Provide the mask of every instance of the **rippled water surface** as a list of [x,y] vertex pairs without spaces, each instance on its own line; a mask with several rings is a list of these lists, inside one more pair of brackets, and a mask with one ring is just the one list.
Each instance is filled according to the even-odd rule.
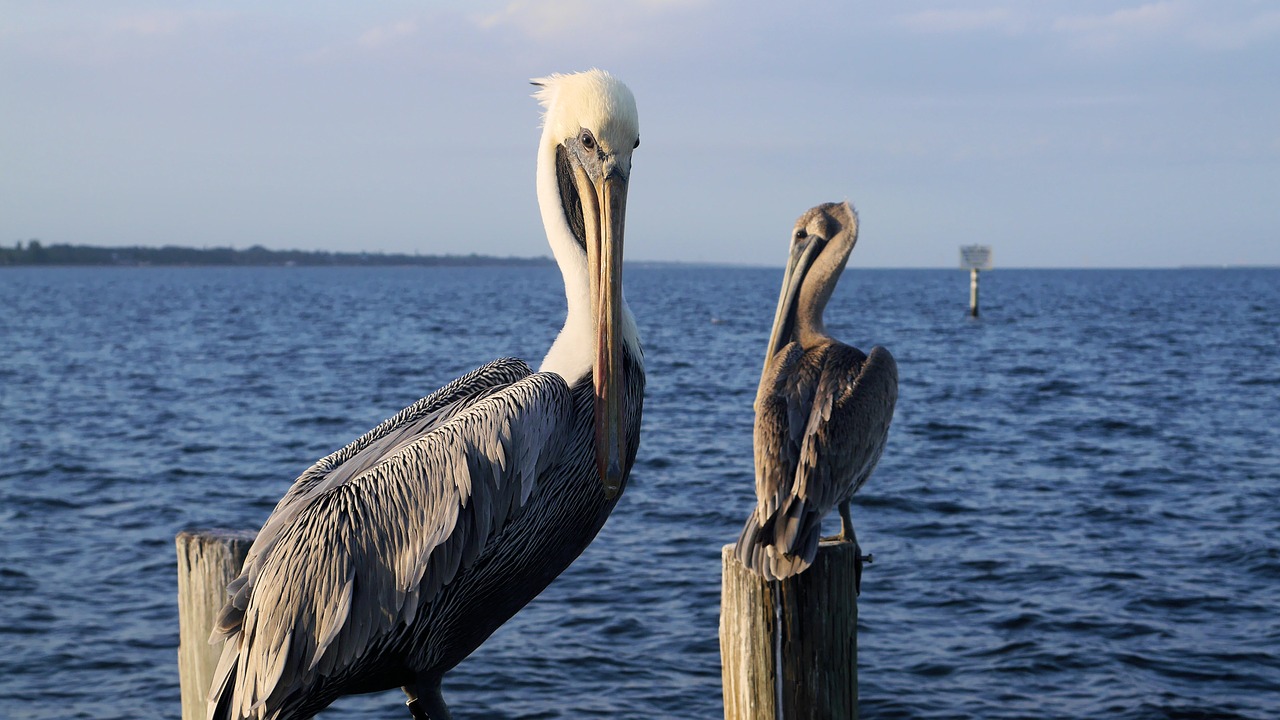
[[[862,347],[883,343],[899,360],[902,394],[885,458],[853,507],[860,540],[874,554],[860,603],[860,688],[865,718],[1276,718],[1280,707],[1280,270],[996,271],[982,276],[983,318],[965,317],[968,276],[960,271],[849,271],[826,314],[832,334]],[[178,716],[175,533],[193,527],[257,528],[299,471],[402,407],[485,360],[504,354],[539,360],[564,318],[562,291],[556,269],[85,269],[0,270],[0,718],[125,718]],[[781,274],[779,270],[631,267],[626,290],[642,331],[649,378],[641,447],[631,485],[601,534],[574,566],[446,679],[445,693],[458,718],[721,718],[717,630],[720,545],[732,541],[752,504],[751,403]],[[342,700],[326,717],[403,718],[402,698],[394,693]]]

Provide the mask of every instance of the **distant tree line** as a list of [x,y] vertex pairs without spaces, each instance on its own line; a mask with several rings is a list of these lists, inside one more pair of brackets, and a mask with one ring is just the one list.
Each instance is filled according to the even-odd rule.
[[64,244],[45,245],[35,238],[24,243],[19,240],[12,248],[0,247],[0,266],[37,265],[78,266],[397,266],[419,266],[548,265],[553,262],[547,257],[523,258],[476,255],[422,255],[284,250],[269,250],[259,245],[242,250],[231,248],[195,248],[168,246],[158,248],[140,247],[99,247]]

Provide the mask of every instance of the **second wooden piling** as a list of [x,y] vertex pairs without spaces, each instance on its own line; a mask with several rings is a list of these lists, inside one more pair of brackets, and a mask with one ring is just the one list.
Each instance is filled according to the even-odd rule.
[[222,643],[210,644],[209,638],[213,625],[227,598],[226,587],[238,574],[256,534],[251,531],[202,530],[181,532],[176,538],[178,562],[179,645],[178,662],[181,690],[183,720],[205,720],[207,696],[222,648]]
[[855,587],[857,545],[851,542],[823,542],[812,566],[800,574],[777,583],[770,582],[740,564],[730,544],[722,550],[722,589],[720,633],[725,720],[829,719],[857,719],[857,605]]

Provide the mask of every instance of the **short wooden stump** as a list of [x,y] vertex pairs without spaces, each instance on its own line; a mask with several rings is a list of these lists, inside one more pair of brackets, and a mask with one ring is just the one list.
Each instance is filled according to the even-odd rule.
[[208,693],[224,643],[210,644],[209,639],[215,620],[228,599],[225,588],[238,574],[255,536],[254,531],[212,530],[183,531],[177,535],[179,630],[178,666],[180,678],[183,720],[205,720]]

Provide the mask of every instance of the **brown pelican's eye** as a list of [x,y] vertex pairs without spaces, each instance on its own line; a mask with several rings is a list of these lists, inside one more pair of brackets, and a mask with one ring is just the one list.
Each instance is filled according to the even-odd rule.
[[806,229],[801,228],[795,231],[795,240],[801,240],[806,238],[808,234]]
[[580,141],[585,148],[589,150],[593,149],[597,146],[595,140],[590,131],[584,129],[581,134]]

